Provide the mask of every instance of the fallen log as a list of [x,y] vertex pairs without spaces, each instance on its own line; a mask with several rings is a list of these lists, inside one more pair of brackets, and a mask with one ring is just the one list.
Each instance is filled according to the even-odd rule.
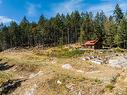
[[9,80],[1,85],[0,88],[0,95],[6,95],[13,92],[13,91],[19,87],[20,87],[22,82],[26,80],[15,79],[17,80]]

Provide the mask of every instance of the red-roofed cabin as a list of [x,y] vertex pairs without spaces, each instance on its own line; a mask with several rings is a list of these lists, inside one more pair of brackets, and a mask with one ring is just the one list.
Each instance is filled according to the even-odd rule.
[[82,45],[86,48],[99,49],[101,48],[100,45],[99,40],[90,40],[88,41],[87,41]]

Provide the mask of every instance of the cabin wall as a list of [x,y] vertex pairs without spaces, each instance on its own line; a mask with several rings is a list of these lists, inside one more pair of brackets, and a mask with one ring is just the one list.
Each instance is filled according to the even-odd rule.
[[85,46],[85,48],[91,49],[95,49],[95,46]]
[[98,41],[95,45],[95,49],[102,49],[102,44],[99,42]]

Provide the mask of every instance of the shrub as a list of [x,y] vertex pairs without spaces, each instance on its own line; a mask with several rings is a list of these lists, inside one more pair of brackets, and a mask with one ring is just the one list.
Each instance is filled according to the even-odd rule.
[[97,84],[101,84],[103,82],[101,80],[97,79],[95,79],[95,81]]
[[83,52],[85,51],[78,50],[80,49],[76,49],[74,50],[62,50],[58,52],[54,53],[54,56],[61,57],[66,57],[64,58],[69,57],[77,57],[85,53]]
[[118,47],[119,48],[114,48],[113,51],[116,52],[124,52],[124,50]]
[[110,91],[112,91],[114,87],[114,86],[115,85],[110,84],[106,85],[106,88]]

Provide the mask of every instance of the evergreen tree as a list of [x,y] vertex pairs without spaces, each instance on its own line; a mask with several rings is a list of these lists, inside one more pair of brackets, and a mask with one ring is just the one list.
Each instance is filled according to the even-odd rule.
[[23,41],[22,39],[23,43],[22,41],[23,45],[24,46],[29,46],[30,42],[29,44],[29,28],[30,24],[26,17],[23,17],[23,18],[20,23],[21,30],[23,35],[22,37]]
[[115,22],[114,22],[112,17],[110,16],[106,21],[104,24],[105,32],[105,38],[106,36],[105,43],[104,41],[105,46],[109,46],[111,49],[114,45],[115,47],[114,40],[114,35],[116,35],[117,31],[117,26]]
[[21,40],[22,35],[18,25],[17,24],[17,23],[12,21],[10,24],[9,30],[11,37],[11,42],[10,40],[11,44],[12,47],[17,47],[21,45],[22,39]]
[[118,4],[117,4],[114,11],[114,16],[117,23],[121,23],[120,22],[124,15],[121,9]]
[[99,13],[98,11],[95,17],[95,30],[97,37],[98,41],[99,39],[100,45],[99,43],[100,46],[98,47],[102,48],[105,38],[105,33],[106,35],[105,31],[104,24],[106,20],[106,17],[103,11],[102,11]]
[[30,47],[43,45],[44,46],[55,46],[73,43],[75,43],[79,41],[81,44],[85,41],[94,39],[98,39],[100,43],[100,48],[102,48],[102,46],[110,46],[108,47],[118,46],[124,48],[126,48],[127,38],[127,15],[123,13],[121,9],[118,4],[117,4],[114,11],[114,16],[109,16],[111,17],[106,16],[103,11],[99,12],[97,12],[96,16],[93,16],[92,12],[85,12],[87,13],[82,12],[81,14],[77,11],[75,11],[71,13],[66,15],[57,13],[57,15],[48,19],[46,19],[42,14],[40,17],[38,22],[34,22],[30,23],[28,19],[24,16],[19,25],[15,22],[11,22],[9,26],[3,25],[1,22],[0,27],[0,51],[3,50],[10,48],[17,47],[24,47],[28,46]]
[[84,34],[84,40],[89,40],[97,38],[96,37],[95,33],[94,30],[95,32],[94,27],[94,21],[92,20],[92,16],[93,17],[91,13],[86,12],[84,15],[83,19],[82,28],[84,32],[83,36]]
[[119,32],[120,31],[119,33],[120,37],[120,42],[121,40],[120,44],[122,48],[126,48],[127,46],[127,19],[123,18],[121,21],[120,26]]

